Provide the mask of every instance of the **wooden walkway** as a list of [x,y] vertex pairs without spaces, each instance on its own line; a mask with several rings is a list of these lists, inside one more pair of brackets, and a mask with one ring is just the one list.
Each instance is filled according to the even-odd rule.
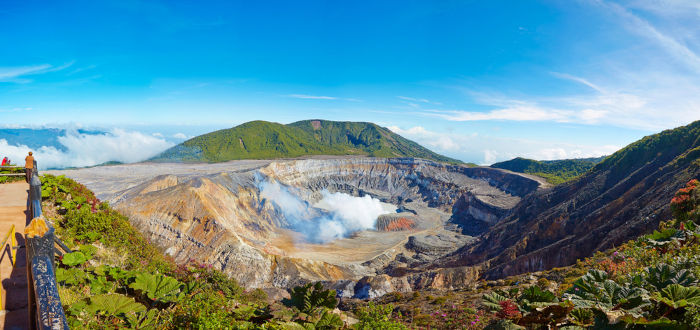
[[0,311],[0,329],[29,329],[27,278],[23,232],[28,221],[27,202],[29,185],[24,182],[14,182],[16,183],[0,184],[0,240],[6,235],[13,225],[15,226],[17,242],[20,248],[17,252],[16,264],[12,265],[9,250],[6,244],[0,257],[0,277],[2,284],[2,306],[4,310]]

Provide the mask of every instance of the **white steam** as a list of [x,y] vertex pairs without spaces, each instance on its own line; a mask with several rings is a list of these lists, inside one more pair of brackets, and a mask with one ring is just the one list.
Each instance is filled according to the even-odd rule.
[[6,140],[0,138],[0,157],[9,157],[15,164],[24,165],[24,159],[28,152],[32,151],[40,169],[93,166],[112,161],[127,163],[143,161],[156,155],[174,145],[161,138],[136,132],[129,132],[119,129],[114,129],[108,133],[98,134],[87,134],[69,130],[65,135],[57,138],[59,143],[65,147],[65,152],[52,146],[43,146],[37,149],[30,148],[25,145],[9,145]]
[[322,191],[323,198],[313,206],[292,193],[285,187],[276,182],[265,181],[260,184],[261,196],[278,207],[294,230],[303,233],[307,240],[312,242],[323,243],[348,236],[355,232],[365,230],[374,229],[379,215],[393,213],[392,207],[370,196],[356,197],[341,192],[331,193],[326,190]]
[[377,216],[392,212],[385,210],[380,200],[373,198],[368,195],[361,197],[357,197],[338,192],[332,193],[325,190],[322,193],[323,198],[313,206],[326,210],[333,215],[333,222],[339,222],[344,230],[344,232],[340,232],[333,226],[334,230],[330,230],[329,235],[334,236],[339,233],[341,237],[349,233],[357,231],[375,228]]

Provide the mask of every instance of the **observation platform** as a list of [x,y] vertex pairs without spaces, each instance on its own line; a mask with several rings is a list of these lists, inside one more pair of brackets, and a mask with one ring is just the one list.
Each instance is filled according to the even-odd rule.
[[[27,269],[25,252],[25,243],[23,235],[25,227],[30,220],[29,212],[27,208],[29,185],[23,181],[10,183],[0,184],[0,240],[7,240],[3,243],[0,258],[0,277],[2,285],[0,311],[0,329],[29,329]],[[13,246],[17,247],[15,259],[12,258]]]

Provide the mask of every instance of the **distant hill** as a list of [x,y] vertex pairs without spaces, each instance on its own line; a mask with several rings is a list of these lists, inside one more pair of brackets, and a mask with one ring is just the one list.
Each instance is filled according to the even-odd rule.
[[493,164],[491,167],[505,169],[515,172],[531,174],[543,177],[553,184],[558,184],[572,180],[586,172],[605,159],[605,157],[590,158],[570,159],[546,161],[540,161],[518,157],[510,160]]
[[286,158],[313,155],[358,155],[378,157],[413,157],[445,162],[461,163],[460,161],[435,153],[420,145],[373,123],[361,122],[341,122],[321,120],[305,120],[286,125],[263,121],[251,121],[229,129],[220,130],[195,137],[167,150],[151,160],[160,161],[191,161],[220,162],[238,159],[263,159]]

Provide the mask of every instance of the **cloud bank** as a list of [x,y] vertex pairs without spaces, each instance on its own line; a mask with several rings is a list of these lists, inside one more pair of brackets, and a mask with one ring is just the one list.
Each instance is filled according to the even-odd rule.
[[139,132],[131,132],[119,129],[114,129],[109,132],[101,134],[91,134],[79,133],[74,130],[68,130],[65,135],[57,138],[59,143],[66,148],[62,151],[53,146],[43,146],[37,149],[32,149],[25,145],[10,145],[5,139],[0,139],[0,157],[9,157],[17,165],[23,165],[24,158],[29,151],[33,151],[36,160],[40,169],[53,169],[71,167],[81,167],[97,165],[112,161],[127,163],[139,162],[150,158],[175,144],[158,137],[143,134]]
[[435,132],[426,129],[420,126],[416,126],[406,129],[390,125],[389,129],[398,134],[415,141],[433,150],[461,160],[474,162],[485,165],[518,157],[522,157],[540,160],[548,160],[595,157],[609,155],[620,149],[620,146],[612,145],[593,146],[589,145],[580,145],[551,141],[539,141],[535,140],[502,138],[483,136],[476,134],[462,134]]

